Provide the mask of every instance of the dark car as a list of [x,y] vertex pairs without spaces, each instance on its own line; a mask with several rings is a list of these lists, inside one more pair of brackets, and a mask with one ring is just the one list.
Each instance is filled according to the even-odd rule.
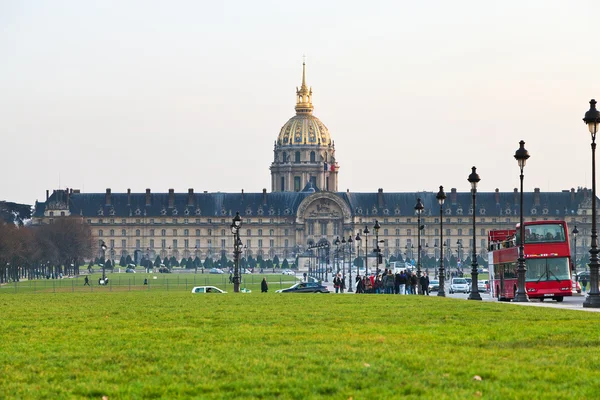
[[294,285],[289,288],[277,290],[276,293],[330,293],[327,287],[320,284],[316,282],[301,282]]

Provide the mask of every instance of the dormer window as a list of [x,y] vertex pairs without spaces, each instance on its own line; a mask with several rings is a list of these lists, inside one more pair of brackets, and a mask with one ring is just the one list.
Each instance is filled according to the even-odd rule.
[[484,208],[480,208],[479,213],[481,215],[486,215],[486,209]]
[[534,215],[538,214],[537,213],[537,209],[536,208],[532,208],[531,210],[531,214]]
[[444,212],[446,216],[447,215],[452,215],[452,212],[450,208],[446,208]]
[[252,211],[250,207],[248,207],[245,211],[245,215],[249,215],[248,216],[252,215]]
[[172,214],[173,215],[178,215],[178,210],[177,209],[173,209]]
[[262,208],[260,208],[257,210],[257,214],[261,216],[265,213],[264,212]]
[[99,216],[103,216],[104,214],[104,212],[102,208],[101,208],[97,211],[97,215]]
[[358,208],[357,210],[357,214],[360,215],[364,214],[363,213],[363,212],[362,208]]
[[397,208],[394,210],[394,214],[397,215],[401,215],[400,209],[398,208]]
[[141,211],[140,208],[137,208],[135,211],[135,215],[137,216],[141,215]]
[[115,212],[114,208],[112,208],[109,210],[109,214],[112,216],[116,215],[115,214]]
[[275,211],[273,207],[269,208],[268,214],[272,216],[273,215],[275,214]]
[[186,208],[184,212],[184,215],[188,216],[189,214],[189,210]]
[[198,207],[195,211],[195,215],[199,216],[201,215],[201,211]]
[[389,215],[389,209],[385,208],[383,211],[384,216],[385,215]]
[[458,215],[463,215],[463,211],[462,207],[458,207],[460,208],[457,208],[456,213]]
[[547,208],[545,208],[542,210],[542,214],[544,215],[547,215],[549,211]]
[[221,215],[223,215],[223,216],[227,215],[227,209],[226,211],[223,207],[223,209],[221,209]]
[[373,215],[377,215],[378,211],[376,207],[373,207],[372,212]]
[[160,212],[160,214],[164,216],[164,214],[165,216],[167,212],[165,208],[163,207]]

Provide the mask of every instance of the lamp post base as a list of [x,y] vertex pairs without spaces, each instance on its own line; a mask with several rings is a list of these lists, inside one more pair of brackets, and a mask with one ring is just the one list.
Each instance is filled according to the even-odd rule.
[[530,301],[526,293],[517,293],[512,301],[513,302],[528,302]]
[[480,292],[471,292],[469,295],[468,300],[477,300],[481,301],[482,299],[479,293]]
[[600,308],[600,293],[596,294],[588,294],[588,295],[583,304],[584,309],[585,308]]

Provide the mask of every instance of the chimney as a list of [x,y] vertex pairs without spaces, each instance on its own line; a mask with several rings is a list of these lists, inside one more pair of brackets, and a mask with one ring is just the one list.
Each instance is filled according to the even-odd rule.
[[266,188],[263,188],[263,205],[267,205],[267,192]]
[[455,188],[451,188],[450,198],[453,205],[456,205],[457,201],[457,189]]
[[519,205],[519,190],[516,188],[514,188],[514,205]]
[[48,201],[49,197],[49,190],[46,190],[46,203]]
[[131,189],[128,188],[127,191],[127,206],[130,206],[131,204]]
[[70,198],[70,194],[72,191],[72,189],[70,190],[67,188],[65,192],[66,202],[67,208],[69,208]]
[[110,206],[111,204],[111,189],[109,188],[106,189],[105,200],[105,204],[106,206]]
[[73,190],[71,187],[69,190],[70,195],[71,194],[73,194]]
[[540,204],[540,188],[535,188],[534,191],[534,206],[539,206]]
[[379,208],[383,208],[384,204],[383,193],[383,189],[381,188],[378,189],[378,194],[377,198],[378,202],[378,206]]
[[501,204],[500,203],[500,199],[499,190],[497,187],[495,190],[495,200],[497,205]]
[[169,189],[168,202],[168,208],[174,208],[174,189]]
[[191,207],[194,205],[194,192],[193,188],[189,188],[188,191],[188,199],[187,204],[190,208]]
[[576,195],[575,193],[575,189],[573,188],[572,187],[570,193],[571,193],[570,197],[572,203],[573,201],[574,203]]
[[146,190],[145,199],[145,206],[151,206],[151,189],[147,188]]

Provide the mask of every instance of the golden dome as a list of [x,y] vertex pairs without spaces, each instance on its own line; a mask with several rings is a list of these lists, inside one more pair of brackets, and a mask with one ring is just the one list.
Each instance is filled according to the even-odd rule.
[[305,63],[303,63],[302,87],[296,89],[297,102],[295,107],[296,111],[296,115],[287,121],[282,127],[277,140],[277,145],[284,146],[306,145],[327,146],[331,144],[331,138],[328,130],[322,122],[316,117],[312,115],[313,108],[312,101],[312,88],[307,88],[305,77]]

